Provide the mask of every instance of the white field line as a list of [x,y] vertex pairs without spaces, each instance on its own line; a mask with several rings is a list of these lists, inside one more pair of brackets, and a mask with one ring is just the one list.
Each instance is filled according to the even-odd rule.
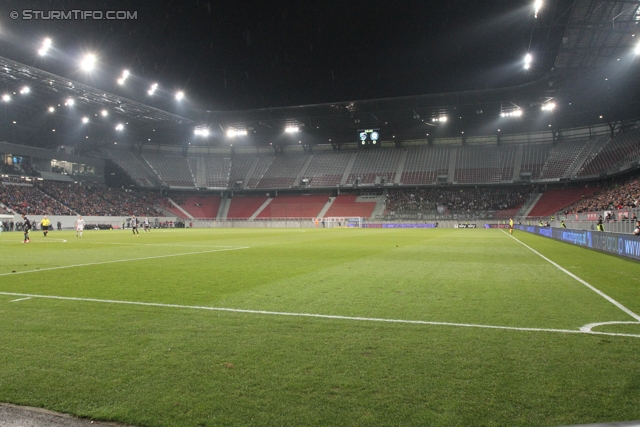
[[24,298],[22,298],[9,301],[11,302],[17,302],[31,299],[33,297],[26,297]]
[[503,230],[501,230],[504,234],[513,239],[533,252],[560,270],[584,285],[629,315],[635,319],[640,323],[640,316],[612,298],[596,288],[584,280],[567,270],[529,246],[522,242],[518,239],[507,233]]
[[118,263],[146,260],[157,259],[190,255],[194,255],[219,252],[240,250],[245,249],[249,249],[249,247],[236,247],[234,248],[220,249],[173,254],[126,259],[106,261],[87,263],[70,265],[36,269],[36,270],[17,271],[14,273],[4,273],[0,274],[0,277],[22,274],[33,273],[56,270],[80,267]]
[[585,325],[580,328],[581,331],[588,332],[592,330],[592,328],[600,326],[609,325],[627,324],[638,325],[638,322],[631,322],[615,321],[611,321],[609,322],[605,322],[593,323]]
[[117,242],[86,242],[88,243],[98,245],[119,245],[142,246],[155,246],[178,247],[192,247],[211,248],[209,249],[218,248],[237,248],[237,246],[209,245],[182,244],[178,244],[146,243],[139,243]]
[[515,327],[488,325],[444,322],[411,320],[358,317],[304,313],[280,312],[201,306],[195,306],[144,302],[109,300],[89,298],[68,297],[32,294],[28,294],[7,292],[0,292],[0,295],[36,298],[70,301],[91,302],[96,303],[129,305],[153,307],[227,312],[249,314],[313,318],[339,320],[370,322],[425,325],[504,330],[528,332],[540,332],[572,334],[618,336],[640,338],[640,334],[632,334],[597,332],[589,330],[554,329]]

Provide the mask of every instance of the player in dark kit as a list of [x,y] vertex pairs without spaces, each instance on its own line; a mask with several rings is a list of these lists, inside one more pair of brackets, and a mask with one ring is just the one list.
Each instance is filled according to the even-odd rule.
[[22,215],[23,221],[23,223],[24,239],[22,243],[26,243],[30,242],[29,233],[32,227],[31,222],[26,216],[27,215]]
[[138,219],[134,216],[136,215],[132,215],[131,222],[132,231],[134,236],[139,236],[138,227]]

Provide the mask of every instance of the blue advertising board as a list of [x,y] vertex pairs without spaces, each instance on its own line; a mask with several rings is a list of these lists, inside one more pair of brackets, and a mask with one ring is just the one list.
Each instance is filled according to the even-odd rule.
[[556,228],[533,226],[525,226],[517,225],[515,229],[539,235],[572,244],[597,250],[616,255],[629,258],[640,261],[640,236],[585,230],[571,230],[560,228]]

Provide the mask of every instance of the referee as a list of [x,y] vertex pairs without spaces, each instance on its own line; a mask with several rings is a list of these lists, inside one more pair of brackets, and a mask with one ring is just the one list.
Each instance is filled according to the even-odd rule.
[[51,225],[51,223],[45,214],[41,222],[41,227],[45,238],[47,237],[48,231]]

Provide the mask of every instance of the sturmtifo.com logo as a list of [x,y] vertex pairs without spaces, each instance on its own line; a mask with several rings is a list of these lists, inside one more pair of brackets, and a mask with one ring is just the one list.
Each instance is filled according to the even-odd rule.
[[9,15],[12,20],[97,20],[136,20],[138,12],[136,11],[110,10],[108,11],[92,10],[80,10],[76,9],[72,10],[37,10],[25,9],[21,11],[11,11]]

